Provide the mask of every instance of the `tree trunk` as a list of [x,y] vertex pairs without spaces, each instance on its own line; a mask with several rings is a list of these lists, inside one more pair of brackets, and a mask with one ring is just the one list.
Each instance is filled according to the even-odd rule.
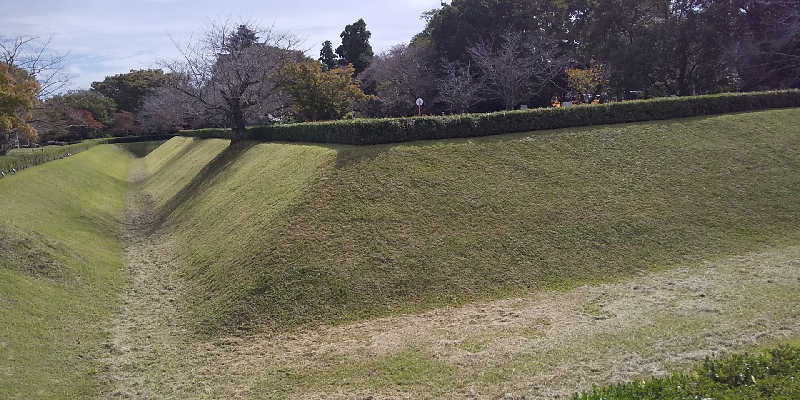
[[689,95],[688,57],[685,53],[684,49],[680,57],[679,68],[679,72],[677,80],[678,82],[678,95],[683,96]]
[[231,102],[231,108],[230,121],[232,133],[231,138],[232,142],[236,142],[241,141],[246,139],[246,123],[244,115],[241,106],[238,102]]
[[6,155],[9,146],[8,145],[8,137],[5,133],[0,133],[0,156],[2,156]]

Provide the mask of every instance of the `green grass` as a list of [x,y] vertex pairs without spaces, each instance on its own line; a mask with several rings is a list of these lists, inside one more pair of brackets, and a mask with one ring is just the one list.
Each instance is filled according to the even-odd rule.
[[649,399],[654,400],[737,399],[759,400],[757,399],[787,400],[800,398],[800,347],[787,345],[759,354],[732,355],[721,359],[708,359],[690,373],[677,373],[666,377],[596,388],[590,392],[574,395],[573,400],[606,400]]
[[66,153],[76,154],[93,147],[106,141],[108,139],[90,139],[79,143],[61,146],[45,146],[40,148],[18,149],[12,149],[5,155],[0,157],[0,171],[5,171],[7,174],[13,168],[19,171],[23,169],[28,168],[58,159]]
[[13,176],[0,180],[0,322],[0,399],[52,398],[57,399],[90,397],[102,383],[96,376],[100,366],[98,359],[103,351],[102,344],[106,338],[105,328],[124,282],[121,273],[124,261],[121,234],[127,171],[132,154],[113,144],[95,147],[72,157],[25,170]]
[[213,139],[202,141],[197,139],[179,138],[174,138],[156,149],[145,157],[145,165],[149,179],[147,180],[145,190],[153,195],[158,207],[162,208],[167,205],[167,201],[171,200],[176,203],[181,189],[187,187],[203,168],[225,149],[229,145],[228,141]]
[[[148,157],[158,174],[146,184],[169,215],[168,224],[180,238],[183,275],[188,279],[192,316],[206,333],[257,322],[282,330],[309,324],[340,322],[526,293],[538,289],[569,288],[583,283],[611,280],[639,273],[800,239],[800,138],[800,109],[790,109],[665,121],[573,129],[482,138],[359,147],[286,144],[243,144],[223,151],[221,143],[171,139],[172,153],[156,151]],[[203,154],[186,163],[179,157],[182,152]],[[201,159],[212,160],[198,172]]]
[[142,158],[146,156],[153,151],[161,146],[165,141],[160,141],[135,142],[123,143],[118,143],[117,145],[123,148],[127,151],[133,155],[138,158]]

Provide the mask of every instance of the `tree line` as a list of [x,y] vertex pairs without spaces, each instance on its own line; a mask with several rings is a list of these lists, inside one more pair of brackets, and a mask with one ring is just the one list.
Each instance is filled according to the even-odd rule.
[[563,101],[594,102],[796,87],[800,86],[800,0],[453,0],[423,14],[425,28],[407,42],[376,55],[370,44],[371,34],[363,18],[343,28],[339,46],[325,40],[317,60],[299,51],[299,41],[291,34],[247,24],[220,23],[209,27],[198,39],[180,45],[180,58],[162,64],[160,69],[136,70],[92,83],[91,89],[63,93],[61,69],[64,59],[33,48],[28,37],[3,41],[0,69],[0,132],[0,144],[7,143],[12,134],[31,140],[38,131],[39,141],[80,139],[110,133],[118,136],[167,132],[185,128],[230,127],[239,139],[249,125],[364,117],[409,116],[416,114],[415,98],[423,97],[427,114],[482,112],[559,104]]

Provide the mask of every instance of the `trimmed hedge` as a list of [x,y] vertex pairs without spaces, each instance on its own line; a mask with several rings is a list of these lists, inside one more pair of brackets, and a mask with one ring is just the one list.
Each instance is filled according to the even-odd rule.
[[13,168],[18,171],[58,159],[66,157],[69,154],[76,154],[86,150],[97,145],[106,143],[107,139],[90,139],[78,143],[60,146],[48,146],[37,148],[13,149],[5,155],[0,157],[0,171],[9,174]]
[[636,399],[661,400],[729,399],[766,400],[781,400],[800,399],[800,347],[786,345],[758,355],[735,355],[717,360],[708,359],[700,366],[690,373],[677,373],[667,377],[595,388],[589,392],[574,395],[572,400],[632,400]]
[[104,144],[131,143],[137,142],[160,141],[167,140],[175,136],[173,133],[166,135],[138,136],[90,139],[77,143],[60,146],[48,146],[37,148],[13,149],[7,154],[0,157],[0,170],[6,174],[11,173],[12,169],[19,171],[51,161],[65,157],[69,154],[73,155],[89,149],[97,145]]
[[[591,105],[582,105],[566,108],[547,108],[478,114],[468,114],[445,116],[429,116],[405,118],[362,119],[275,125],[250,128],[248,132],[251,139],[261,141],[277,141],[331,143],[363,145],[437,139],[476,137],[518,132],[678,118],[778,108],[800,107],[800,90],[721,94],[687,97],[675,97]],[[209,138],[230,138],[230,131],[225,129],[204,129],[192,131],[181,131],[181,135]]]

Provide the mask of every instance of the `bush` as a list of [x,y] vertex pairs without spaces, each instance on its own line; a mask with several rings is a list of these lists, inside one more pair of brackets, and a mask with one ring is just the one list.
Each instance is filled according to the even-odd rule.
[[62,145],[48,146],[36,148],[13,149],[7,154],[0,157],[0,171],[9,174],[13,169],[18,171],[71,155],[79,153],[100,144],[109,144],[160,141],[167,140],[176,135],[155,135],[151,136],[135,136],[115,138],[89,139],[78,143]]
[[690,374],[677,373],[667,377],[595,388],[590,392],[574,395],[572,400],[619,400],[638,399],[663,400],[684,399],[688,400],[703,399],[783,399],[787,400],[800,398],[800,347],[792,346],[783,346],[771,351],[756,355],[734,355],[718,360],[708,359]]
[[[666,119],[800,106],[800,90],[723,94],[688,97],[676,97],[592,105],[582,105],[566,108],[548,108],[480,114],[402,118],[364,119],[301,123],[250,128],[249,133],[252,140],[330,143],[364,145],[434,139],[461,138],[550,129]],[[183,131],[182,134],[207,138],[230,138],[230,132],[223,129],[206,129],[194,131]]]
[[7,174],[13,169],[18,171],[27,168],[65,157],[69,154],[75,154],[87,150],[96,145],[106,143],[108,139],[91,139],[78,143],[59,146],[48,146],[37,148],[13,149],[7,154],[0,157],[0,170]]

